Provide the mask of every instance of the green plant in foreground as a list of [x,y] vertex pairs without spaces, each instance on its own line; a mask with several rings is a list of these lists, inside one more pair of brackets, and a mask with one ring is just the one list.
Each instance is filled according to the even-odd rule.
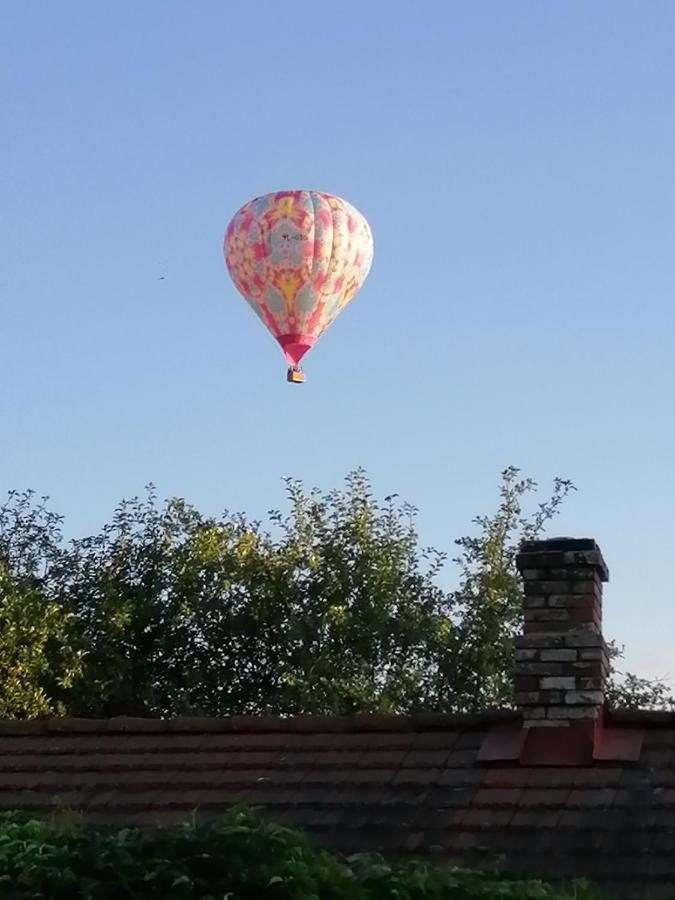
[[515,900],[592,900],[596,896],[581,882],[569,890],[537,880],[512,880],[492,873],[417,862],[391,863],[372,855],[345,860],[313,847],[295,831],[259,820],[246,810],[236,810],[208,824],[189,823],[171,828],[154,830],[85,828],[67,820],[36,820],[13,814],[0,815],[0,897],[10,900],[114,900],[152,900],[297,900],[475,900],[482,897]]

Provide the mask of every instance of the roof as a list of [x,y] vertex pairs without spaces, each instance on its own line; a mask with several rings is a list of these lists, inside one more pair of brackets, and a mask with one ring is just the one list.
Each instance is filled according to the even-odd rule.
[[515,871],[567,877],[587,876],[608,886],[614,895],[661,898],[675,894],[675,714],[613,715],[612,728],[642,731],[643,739],[638,760],[564,765],[479,760],[480,749],[496,730],[520,728],[516,712],[456,717],[447,715],[200,719],[61,719],[0,722],[0,808],[44,812],[59,806],[81,810],[86,821],[95,824],[168,825],[196,810],[205,817],[239,802],[264,808],[273,818],[306,829],[318,843],[348,852],[375,850],[398,854],[432,854],[435,858],[500,866]]

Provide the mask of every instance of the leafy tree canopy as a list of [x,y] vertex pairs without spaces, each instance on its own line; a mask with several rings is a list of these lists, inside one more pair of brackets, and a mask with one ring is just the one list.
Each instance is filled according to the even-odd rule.
[[[160,504],[151,487],[144,498],[121,502],[99,534],[67,542],[62,537],[60,517],[31,492],[11,492],[0,510],[0,716],[28,717],[55,713],[81,716],[274,713],[406,712],[418,709],[472,711],[510,704],[512,699],[514,635],[521,629],[521,585],[514,561],[521,540],[540,536],[574,485],[558,478],[546,500],[536,502],[536,484],[511,467],[503,473],[495,513],[475,518],[473,534],[457,539],[457,587],[446,591],[438,581],[446,554],[419,546],[415,509],[391,496],[377,502],[364,471],[352,472],[341,489],[325,493],[287,479],[288,510],[270,513],[268,527],[235,513],[207,517],[180,498]],[[608,695],[615,704],[655,708],[675,706],[665,684],[614,673]],[[615,664],[621,654],[612,647]]]

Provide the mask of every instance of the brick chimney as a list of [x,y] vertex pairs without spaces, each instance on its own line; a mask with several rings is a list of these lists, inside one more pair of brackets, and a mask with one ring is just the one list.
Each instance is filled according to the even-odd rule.
[[556,538],[523,542],[517,560],[517,566],[524,580],[524,634],[515,640],[515,702],[522,712],[525,727],[540,726],[568,726],[574,723],[590,723],[601,717],[604,704],[605,684],[608,672],[608,652],[602,633],[602,585],[610,577],[599,546],[591,539]]

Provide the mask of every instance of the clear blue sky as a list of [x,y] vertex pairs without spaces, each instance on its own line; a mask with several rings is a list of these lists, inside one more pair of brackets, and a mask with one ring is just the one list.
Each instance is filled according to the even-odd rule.
[[[379,0],[223,2],[10,0],[4,4],[0,40],[0,100],[5,128],[0,148],[0,359],[0,489],[28,487],[50,494],[72,534],[99,528],[119,498],[137,493],[152,479],[162,495],[180,494],[210,513],[226,507],[261,515],[281,502],[284,473],[330,489],[354,466],[365,465],[381,495],[395,490],[419,507],[424,541],[449,549],[477,512],[493,510],[499,471],[513,463],[546,484],[557,474],[572,478],[579,488],[553,530],[599,539],[613,574],[605,605],[606,634],[628,644],[630,664],[644,673],[675,672],[673,544],[675,497],[675,113],[675,5],[671,2],[403,2]],[[222,232],[235,209],[255,195],[282,188],[312,188],[345,196],[369,218],[377,246],[372,272],[362,292],[306,359],[308,382],[302,389],[285,385],[283,357],[230,284],[221,257]]]

